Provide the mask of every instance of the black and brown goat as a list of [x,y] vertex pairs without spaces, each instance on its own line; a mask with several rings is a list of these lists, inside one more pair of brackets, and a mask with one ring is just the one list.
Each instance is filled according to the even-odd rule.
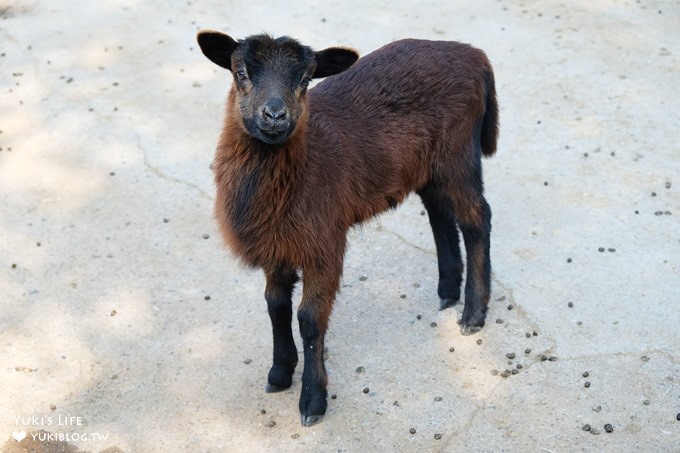
[[[317,52],[288,37],[275,39],[263,34],[237,41],[220,32],[204,31],[198,34],[198,43],[208,59],[232,72],[233,82],[227,101],[226,119],[213,165],[217,190],[215,213],[227,244],[247,265],[262,268],[266,275],[266,299],[273,329],[273,363],[268,376],[267,392],[276,392],[290,387],[298,356],[291,328],[292,312],[291,294],[302,270],[303,294],[297,314],[304,348],[304,366],[299,407],[305,427],[319,422],[327,409],[327,376],[323,360],[324,338],[342,272],[347,229],[401,203],[414,190],[424,203],[432,227],[438,259],[440,307],[445,308],[459,301],[463,269],[457,227],[461,230],[466,248],[467,266],[464,309],[460,323],[464,335],[483,327],[490,294],[490,227],[491,211],[483,195],[481,157],[495,153],[498,129],[493,70],[484,52],[462,43],[407,40],[393,42],[359,60],[354,50],[331,48]],[[310,80],[333,75],[308,92]]]

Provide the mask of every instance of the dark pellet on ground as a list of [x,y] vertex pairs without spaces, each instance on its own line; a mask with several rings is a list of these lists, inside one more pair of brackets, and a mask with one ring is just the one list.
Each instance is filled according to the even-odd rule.
[[414,428],[410,428],[409,433],[413,435],[416,434],[416,429]]
[[657,196],[656,192],[652,192],[651,195],[652,197],[656,197]]
[[407,297],[406,294],[401,294],[400,297],[401,299],[405,299]]
[[589,377],[589,373],[590,372],[586,371],[582,373],[582,376],[585,378]]
[[260,413],[264,415],[265,413],[266,415],[266,410],[265,409],[261,409]]
[[434,439],[437,440],[441,440],[442,438],[442,434],[438,433],[435,433],[434,435]]
[[590,381],[586,381],[584,384],[585,389],[586,388],[589,388],[591,385]]
[[422,318],[422,317],[419,313],[416,317],[417,320],[421,320]]
[[532,334],[534,336],[538,336],[538,332],[537,331],[533,331]]
[[435,396],[434,399],[434,401],[439,402],[441,402],[443,399],[443,397],[439,396]]
[[604,252],[605,250],[605,248],[603,247],[599,247],[598,250],[598,252]]
[[337,400],[337,394],[332,394],[331,397],[331,399],[335,400],[336,398]]
[[544,181],[544,186],[548,186],[550,184],[546,181]]
[[531,333],[527,332],[526,332],[525,336],[528,338],[529,338],[533,335]]
[[511,353],[506,353],[506,357],[509,359],[514,359],[516,356],[517,355],[513,352],[509,352]]
[[252,363],[252,359],[246,359],[242,362],[247,365]]
[[608,252],[612,252],[610,253],[616,252],[616,249],[614,248],[608,248]]
[[203,233],[202,238],[207,240],[210,237],[209,234],[204,234]]
[[676,420],[679,421],[680,421],[680,411],[677,415],[676,413]]
[[454,347],[450,347],[449,350],[449,352],[454,352],[455,350],[455,348]]
[[574,305],[573,302],[569,301],[571,302],[568,302],[568,306],[569,308],[573,308]]
[[543,353],[540,357],[540,359],[543,363],[543,361],[547,361],[548,360],[548,356],[544,354]]
[[521,364],[517,364],[516,366],[516,370],[517,369],[519,370],[523,368],[523,365]]
[[529,354],[531,353],[531,349],[530,348],[526,348],[524,352],[525,354]]
[[481,345],[483,342],[483,340],[481,339],[479,339],[475,342],[479,345]]
[[571,263],[572,262],[572,258],[567,258],[567,263]]
[[211,296],[207,295],[205,297],[204,295],[204,300],[208,301],[211,300]]
[[359,281],[366,281],[368,278],[369,277],[365,274],[363,274],[359,277]]
[[665,184],[665,188],[668,189],[672,188],[671,187],[671,182],[666,182]]
[[364,395],[365,394],[368,394],[370,391],[371,390],[367,387],[366,386],[363,390]]
[[500,375],[501,377],[506,378],[510,376],[511,372],[510,370],[504,370]]
[[612,433],[613,431],[613,426],[610,424],[605,424],[604,426],[604,430],[608,433]]
[[591,426],[589,424],[585,424],[582,426],[582,430],[585,431],[589,431],[591,430]]
[[17,264],[16,263],[12,263],[11,267],[12,269],[16,269],[17,268]]
[[513,310],[514,306],[511,304],[510,303],[507,307],[507,310]]
[[435,322],[431,322],[430,325],[430,327],[434,328],[437,327],[437,323]]
[[360,366],[355,369],[356,374],[357,373],[363,373],[365,372],[365,368],[362,366]]
[[272,428],[276,426],[276,422],[274,420],[270,420],[266,425],[267,427]]
[[504,323],[503,319],[497,318],[496,321],[497,324],[502,324]]

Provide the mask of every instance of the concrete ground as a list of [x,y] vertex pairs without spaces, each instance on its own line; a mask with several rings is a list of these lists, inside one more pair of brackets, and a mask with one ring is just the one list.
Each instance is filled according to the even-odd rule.
[[[123,0],[79,1],[0,0],[0,444],[3,451],[90,452],[433,451],[680,451],[680,147],[678,143],[680,71],[680,5],[677,1],[553,0],[263,2]],[[271,337],[260,272],[243,269],[223,247],[212,216],[213,186],[210,166],[231,78],[198,52],[194,34],[201,28],[219,29],[240,37],[256,33],[289,34],[318,49],[345,44],[366,53],[399,37],[463,40],[486,50],[495,66],[502,125],[498,154],[485,162],[486,190],[494,213],[492,240],[493,291],[487,327],[477,335],[462,337],[455,321],[462,307],[437,311],[435,252],[428,223],[417,197],[351,233],[343,282],[328,334],[329,410],[323,424],[301,428],[297,408],[300,366],[291,389],[279,395],[263,392],[271,355]]]

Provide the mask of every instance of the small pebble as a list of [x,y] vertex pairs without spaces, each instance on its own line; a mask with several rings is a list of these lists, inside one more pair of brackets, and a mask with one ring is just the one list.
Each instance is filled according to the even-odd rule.
[[202,238],[207,240],[208,239],[210,238],[209,234],[204,234],[203,233]]
[[538,332],[537,331],[533,331],[532,335],[534,336],[538,336]]
[[588,371],[584,371],[582,374],[583,377],[585,378],[589,377],[589,373]]
[[591,431],[591,426],[589,424],[585,424],[582,426],[582,430],[585,431]]
[[521,364],[517,364],[516,366],[516,370],[517,369],[519,370],[523,368],[523,365]]
[[504,378],[510,377],[511,371],[507,370],[504,370],[504,371],[500,373],[500,376]]
[[450,347],[449,350],[449,352],[454,352],[455,350],[455,348],[454,347]]
[[540,357],[540,360],[543,361],[547,361],[548,359],[548,357],[544,354],[543,353]]
[[506,356],[509,359],[514,359],[516,356],[517,355],[513,352],[509,352],[511,353],[506,353],[505,357]]
[[370,391],[371,390],[367,387],[366,386],[363,390],[364,395],[365,394],[368,394]]
[[525,336],[528,338],[532,337],[531,336],[531,333],[527,332],[526,332]]
[[56,405],[52,404],[50,406],[50,410],[53,411],[57,410],[56,409]]
[[401,294],[400,297],[401,299],[405,299],[407,297],[406,294]]
[[499,324],[503,324],[504,321],[502,319],[498,318],[497,320],[496,318],[496,323]]
[[585,389],[586,388],[589,388],[591,385],[592,384],[588,381],[587,380],[584,384]]
[[647,362],[651,359],[648,356],[644,355],[640,357],[643,362]]
[[526,354],[530,354],[531,353],[531,349],[530,348],[526,348],[528,349],[525,349],[524,353]]
[[431,322],[430,325],[430,327],[434,328],[437,327],[437,323],[435,322]]
[[656,195],[656,192],[652,192],[651,195],[652,197],[656,197],[657,193]]
[[437,440],[443,439],[442,438],[442,434],[438,433],[435,433],[434,435],[434,439]]
[[612,252],[610,253],[616,252],[616,249],[614,248],[608,248],[608,252]]
[[598,250],[600,252],[604,252],[605,250],[605,248],[603,247],[599,247]]
[[363,373],[365,372],[365,368],[362,366],[360,366],[355,369],[356,374],[357,373]]
[[359,277],[359,281],[366,281],[368,278],[369,277],[365,274],[363,274]]
[[414,428],[410,428],[409,432],[413,435],[416,434],[416,429]]
[[205,297],[204,295],[204,300],[207,301],[211,300],[211,296],[207,295]]
[[676,420],[679,421],[680,421],[680,411],[677,415],[676,413]]
[[483,343],[482,339],[479,339],[475,342],[479,345],[481,345]]
[[266,414],[266,410],[265,409],[261,409],[260,413],[263,415]]
[[571,263],[572,262],[572,258],[567,258],[567,263]]
[[511,369],[511,374],[514,375],[518,374],[519,372],[519,370],[517,369],[513,369],[512,371]]
[[416,317],[417,320],[421,320],[422,318],[422,317],[419,313]]
[[247,365],[252,363],[252,359],[248,358],[249,359],[246,359],[242,362]]
[[601,412],[602,408],[602,406],[600,405],[595,405],[597,406],[593,406],[592,409],[593,411],[598,413]]
[[668,189],[672,188],[671,187],[671,182],[666,182],[665,184],[665,188]]
[[514,306],[511,304],[510,303],[507,307],[507,310],[513,310]]
[[569,301],[571,302],[568,302],[568,306],[569,308],[573,308],[574,305],[573,302]]
[[613,426],[610,424],[605,424],[604,426],[604,430],[608,433],[612,433],[613,431]]
[[443,397],[439,396],[435,396],[434,399],[434,401],[439,402],[443,400]]
[[643,405],[650,405],[650,401],[649,399],[645,399],[642,401]]

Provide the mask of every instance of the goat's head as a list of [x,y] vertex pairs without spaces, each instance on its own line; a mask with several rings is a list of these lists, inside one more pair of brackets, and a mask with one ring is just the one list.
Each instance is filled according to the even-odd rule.
[[320,78],[339,73],[349,68],[358,58],[357,53],[349,49],[333,47],[317,52],[293,39],[287,37],[273,38],[266,35],[256,35],[237,41],[222,33],[211,31],[203,31],[198,34],[197,39],[203,53],[214,63],[231,71],[234,78],[234,83],[241,119],[248,134],[256,139],[269,144],[280,144],[286,141],[293,133],[300,119],[305,113],[307,88],[312,78]]

